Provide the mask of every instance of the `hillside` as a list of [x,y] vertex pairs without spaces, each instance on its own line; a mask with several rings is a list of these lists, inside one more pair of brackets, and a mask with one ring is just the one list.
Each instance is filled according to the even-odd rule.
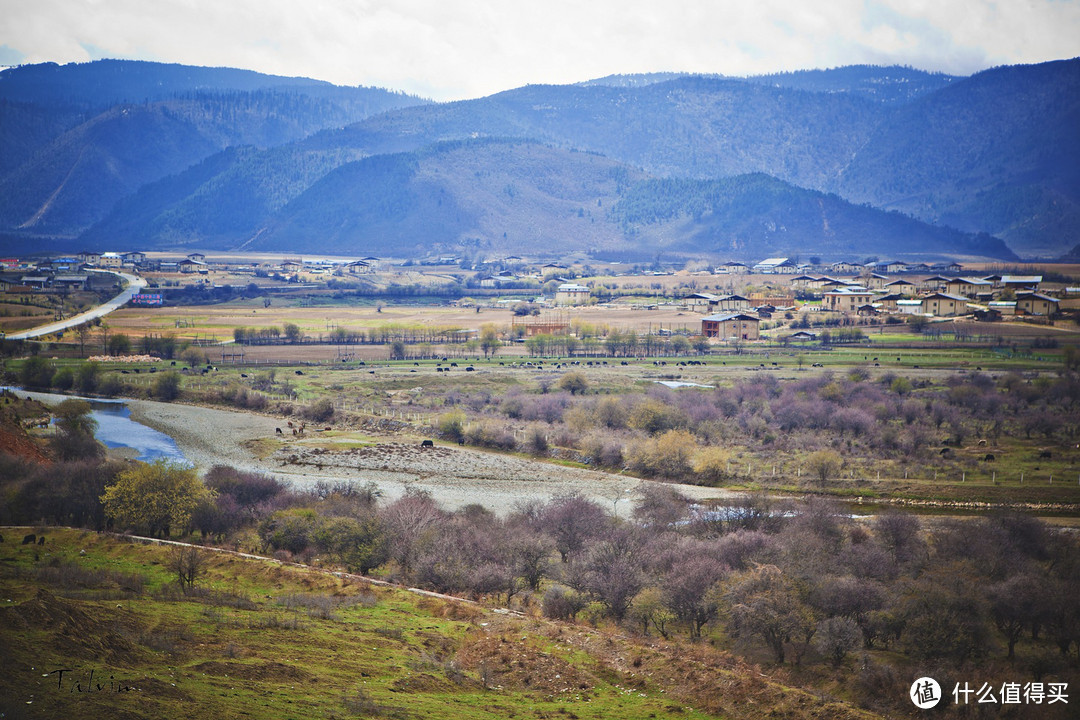
[[1056,254],[1068,248],[1080,225],[1080,60],[1071,60],[1032,66],[996,68],[956,83],[898,110],[854,157],[834,189],[848,199],[908,213],[927,221],[995,234],[1023,253]]
[[375,113],[424,101],[383,90],[367,88],[341,88],[313,80],[284,78],[243,71],[127,61],[100,61],[79,65],[46,65],[12,68],[0,74],[0,191],[5,199],[0,205],[0,227],[38,234],[75,234],[103,217],[116,202],[146,184],[181,171],[232,145],[272,146],[300,139],[323,128],[347,125]]
[[[17,68],[0,75],[0,232],[24,237],[68,235],[70,246],[108,240],[100,228],[73,238],[110,214],[107,227],[135,229],[147,223],[146,188],[163,180],[150,194],[160,197],[164,187],[191,182],[187,171],[221,151],[233,149],[232,173],[185,195],[170,191],[171,217],[156,220],[137,242],[173,246],[184,243],[243,244],[261,232],[301,243],[290,250],[308,251],[305,237],[353,237],[359,225],[392,222],[370,211],[320,226],[311,212],[320,203],[301,197],[324,178],[329,190],[366,172],[353,169],[331,178],[341,166],[367,156],[425,152],[441,143],[490,138],[512,139],[601,155],[637,174],[676,181],[715,181],[759,173],[808,191],[834,194],[847,202],[901,212],[937,226],[1000,238],[1019,254],[1059,255],[1073,245],[1080,224],[1080,60],[998,68],[964,79],[905,68],[849,67],[745,78],[667,73],[611,77],[568,86],[533,85],[473,100],[435,105],[387,92],[227,70],[115,63]],[[504,205],[479,206],[477,217],[451,216],[449,228],[430,228],[426,206],[415,208],[418,218],[395,230],[407,245],[440,243],[466,232],[498,246],[505,231],[515,253],[529,234],[514,225],[549,226],[559,243],[576,243],[558,202],[550,206],[555,216],[531,211],[527,219],[511,220]],[[688,252],[705,248],[698,228],[664,233],[664,244]],[[640,227],[635,237],[615,238],[589,233],[586,242],[632,245],[643,237]],[[926,253],[927,246],[895,245],[896,233],[886,235],[895,252]],[[477,166],[476,178],[499,176],[505,168]],[[467,195],[491,195],[482,183]],[[366,194],[383,197],[388,190],[372,187]],[[241,145],[278,153],[241,152]],[[866,244],[886,242],[868,235]]]
[[[937,90],[960,78],[939,73],[929,73],[908,67],[856,65],[824,70],[804,70],[745,77],[746,82],[813,92],[842,93],[862,96],[884,104],[900,104],[908,102],[924,94]],[[578,83],[583,86],[600,85],[615,87],[639,87],[686,77],[725,78],[717,74],[667,73],[624,74],[614,75]]]
[[[659,180],[605,157],[528,142],[492,139],[442,143],[419,152],[376,155],[344,164],[319,178],[314,154],[290,154],[287,150],[227,152],[193,170],[141,191],[82,239],[128,247],[148,238],[154,242],[283,251],[317,245],[319,251],[353,255],[371,254],[415,257],[434,252],[481,254],[500,252],[561,254],[579,252],[652,257],[658,249],[680,257],[705,252],[748,257],[787,251],[834,256],[871,252],[892,254],[899,244],[910,254],[1014,258],[1002,242],[923,224],[901,215],[851,205],[835,197],[804,190],[763,175],[741,176],[722,181]],[[293,198],[270,199],[275,171],[308,178],[309,186]],[[305,159],[311,171],[303,174],[299,166]]]
[[792,717],[877,718],[836,700],[780,684],[755,667],[708,646],[640,640],[579,625],[545,621],[537,617],[495,612],[474,604],[371,584],[362,578],[223,553],[207,553],[195,588],[181,593],[169,568],[172,550],[83,531],[46,528],[44,545],[0,544],[0,566],[8,599],[0,610],[6,671],[0,679],[0,714],[23,718],[162,717],[215,718],[248,716],[264,718],[357,716],[474,718],[541,717],[620,718]]

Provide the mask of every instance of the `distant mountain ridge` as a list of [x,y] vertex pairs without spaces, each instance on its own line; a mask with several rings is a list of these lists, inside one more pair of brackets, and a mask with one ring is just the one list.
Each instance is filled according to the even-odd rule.
[[[345,163],[314,180],[303,192],[283,203],[267,203],[258,183],[273,162],[290,163],[286,150],[226,152],[179,176],[156,183],[125,203],[80,239],[87,243],[137,247],[140,237],[177,245],[236,247],[235,238],[249,238],[240,245],[246,250],[283,251],[317,247],[320,252],[418,257],[434,252],[478,256],[506,253],[558,256],[578,252],[617,257],[716,255],[750,258],[764,246],[790,254],[833,256],[893,255],[901,243],[909,256],[1016,258],[1000,240],[927,225],[904,215],[851,205],[838,197],[796,187],[760,173],[717,180],[660,179],[606,157],[523,140],[488,138],[444,142],[412,152],[376,154]],[[256,206],[265,214],[247,212]]]
[[99,61],[87,64],[22,66],[0,72],[0,196],[0,229],[73,236],[102,218],[117,202],[148,183],[186,169],[217,152],[238,145],[274,146],[301,139],[325,127],[343,126],[385,110],[427,102],[398,93],[368,88],[343,88],[310,79],[270,76],[243,70],[203,68],[131,61]]
[[[34,96],[27,78],[63,75],[64,68],[21,68],[16,83],[0,72],[0,232],[7,231],[9,248],[34,235],[70,236],[70,244],[105,243],[141,246],[304,248],[331,240],[342,251],[370,252],[382,232],[394,247],[505,248],[604,247],[689,253],[736,251],[750,257],[813,244],[821,253],[875,254],[862,248],[887,244],[893,254],[1016,258],[1004,241],[1023,254],[1061,255],[1075,244],[1080,227],[1080,60],[998,68],[965,79],[902,68],[860,66],[746,78],[668,73],[603,78],[567,86],[533,85],[474,100],[435,104],[391,93],[220,69],[104,64],[97,94],[107,102],[118,95],[118,77],[136,77],[129,90],[145,94],[143,102],[90,109],[96,93],[71,91],[71,78]],[[661,220],[629,212],[663,188],[679,211]],[[491,181],[503,176],[517,190],[512,203]],[[173,94],[155,98],[153,78],[157,70]],[[603,181],[599,166],[622,181]],[[77,71],[94,75],[94,62]]]

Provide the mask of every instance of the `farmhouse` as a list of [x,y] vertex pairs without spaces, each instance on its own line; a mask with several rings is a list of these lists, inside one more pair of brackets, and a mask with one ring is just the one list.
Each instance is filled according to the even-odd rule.
[[865,285],[868,289],[877,290],[881,290],[890,279],[885,275],[877,273],[871,273],[865,280]]
[[916,285],[908,280],[899,279],[886,284],[883,289],[890,293],[897,293],[905,295],[914,295],[916,291]]
[[1042,281],[1043,277],[1040,275],[1022,276],[1018,275],[1002,275],[1000,281],[1001,286],[1018,290],[1029,290],[1033,292],[1037,292]]
[[347,263],[344,267],[346,273],[354,275],[374,273],[375,267],[365,260],[357,260],[352,262]]
[[705,337],[726,340],[759,340],[759,319],[750,314],[742,313],[728,313],[708,316],[702,319],[702,327],[701,332]]
[[823,297],[823,309],[832,311],[851,312],[856,312],[858,308],[871,302],[872,293],[864,289],[857,290],[845,288],[826,292]]
[[917,285],[920,292],[949,292],[947,288],[951,279],[940,275],[934,275],[918,281]]
[[105,252],[100,255],[98,262],[98,266],[105,268],[121,268],[123,265],[123,260],[122,256],[115,252]]
[[986,292],[993,289],[993,283],[990,281],[971,278],[955,278],[948,281],[946,285],[945,292],[949,294],[961,296],[973,297],[981,292]]
[[730,294],[718,297],[714,305],[715,309],[722,312],[737,312],[750,310],[752,303],[751,299],[735,294]]
[[55,275],[52,281],[54,287],[77,290],[84,290],[88,279],[88,275]]
[[761,273],[768,274],[772,273],[781,274],[793,273],[797,272],[798,268],[796,264],[788,258],[784,257],[777,257],[775,258],[768,258],[760,262],[753,266],[753,271]]
[[708,312],[713,307],[715,307],[716,303],[719,299],[719,296],[708,293],[692,293],[683,298],[685,304],[689,309],[700,312]]
[[1060,300],[1037,293],[1022,293],[1017,295],[1016,302],[1016,310],[1023,314],[1050,316],[1057,314]]
[[950,317],[967,314],[968,310],[968,303],[967,298],[943,293],[934,293],[922,298],[922,312],[939,317]]
[[558,286],[555,298],[556,305],[580,305],[585,304],[589,301],[590,295],[590,290],[587,286],[571,283],[565,283]]

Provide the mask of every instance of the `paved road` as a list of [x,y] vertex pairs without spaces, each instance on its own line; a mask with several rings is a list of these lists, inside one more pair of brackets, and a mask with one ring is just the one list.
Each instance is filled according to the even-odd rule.
[[139,277],[126,273],[108,273],[118,276],[127,282],[127,287],[120,294],[103,304],[88,311],[64,320],[41,326],[28,330],[7,335],[7,339],[30,339],[48,335],[75,327],[93,319],[102,317],[124,306],[131,298],[145,287],[146,281]]

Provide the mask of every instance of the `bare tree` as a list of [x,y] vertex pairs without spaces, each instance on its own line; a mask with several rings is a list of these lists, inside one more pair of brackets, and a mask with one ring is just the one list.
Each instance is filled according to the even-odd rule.
[[191,590],[203,573],[207,559],[207,554],[200,548],[190,545],[174,545],[169,548],[167,556],[167,568],[176,575],[179,585],[185,594]]

